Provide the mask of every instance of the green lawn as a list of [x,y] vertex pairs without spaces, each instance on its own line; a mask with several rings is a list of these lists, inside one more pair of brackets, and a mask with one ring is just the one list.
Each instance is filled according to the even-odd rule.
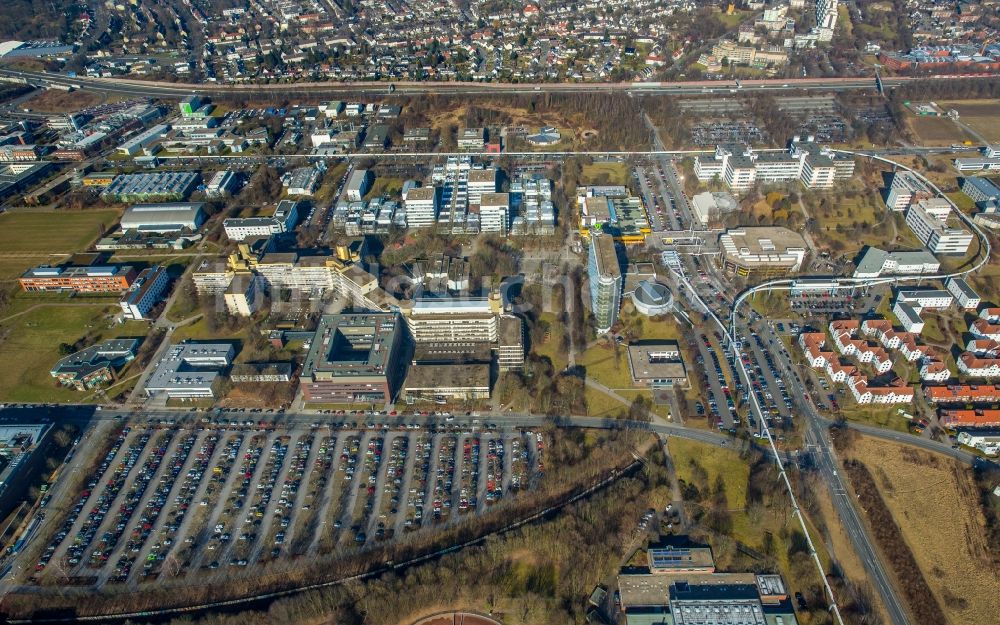
[[562,347],[562,338],[565,333],[565,328],[558,320],[557,315],[550,313],[541,313],[541,319],[549,323],[549,339],[540,344],[532,346],[532,351],[539,356],[548,357],[552,364],[555,371],[559,372],[564,370],[568,363],[566,351]]
[[587,350],[577,358],[577,364],[584,367],[588,377],[612,389],[633,389],[627,356],[627,349],[624,345],[619,348],[617,361],[614,350],[607,346],[607,342],[601,342]]
[[46,252],[57,253],[84,251],[99,235],[101,229],[110,227],[119,219],[119,212],[112,210],[90,210],[77,212],[61,211],[21,212],[17,211],[0,214],[0,252]]
[[668,440],[668,448],[679,479],[692,483],[694,469],[693,462],[703,468],[707,474],[707,482],[710,486],[714,484],[718,476],[722,477],[730,510],[743,509],[746,505],[747,485],[749,474],[749,465],[733,450],[679,438],[671,436]]
[[581,174],[581,184],[594,184],[623,185],[627,182],[628,174],[627,169],[624,163],[614,163],[603,162],[599,163],[592,163],[583,167]]
[[144,334],[143,328],[126,325],[109,327],[109,314],[116,312],[114,308],[100,302],[91,305],[81,306],[48,305],[31,311],[0,324],[0,359],[9,363],[16,363],[0,382],[0,399],[6,401],[29,402],[55,402],[80,401],[85,394],[57,387],[49,372],[52,365],[60,358],[59,347],[60,343],[73,343],[92,331],[101,339]]
[[628,407],[600,391],[586,386],[585,391],[585,397],[587,405],[587,415],[593,417],[617,417],[620,413],[627,412]]
[[[840,401],[841,406],[838,414],[849,420],[883,428],[907,433],[909,421],[897,413],[901,406],[863,406],[856,404],[851,396],[842,394]],[[902,410],[912,410],[911,406],[902,406]]]

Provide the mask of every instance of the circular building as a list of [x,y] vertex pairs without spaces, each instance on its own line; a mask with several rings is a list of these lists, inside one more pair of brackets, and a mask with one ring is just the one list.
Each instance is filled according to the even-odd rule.
[[672,294],[666,286],[652,280],[642,280],[632,294],[633,302],[637,311],[647,316],[655,316],[669,313],[673,306]]

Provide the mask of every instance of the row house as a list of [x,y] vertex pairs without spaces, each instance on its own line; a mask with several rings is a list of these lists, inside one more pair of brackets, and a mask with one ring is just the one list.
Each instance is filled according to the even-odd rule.
[[891,350],[899,350],[908,362],[914,362],[924,357],[927,351],[926,346],[917,343],[918,335],[910,332],[900,332],[893,329],[891,322],[885,319],[865,320],[861,326],[861,332],[866,336],[876,338],[884,348]]
[[989,385],[960,385],[938,386],[924,386],[923,393],[928,402],[941,404],[994,403],[1000,401],[1000,385],[987,384]]
[[993,323],[983,318],[978,318],[970,326],[969,330],[972,335],[979,339],[986,339],[996,341],[1000,341],[1000,323]]
[[996,358],[986,358],[980,357],[971,352],[964,352],[959,356],[957,364],[959,372],[967,377],[982,378],[995,378],[1000,377],[1000,359]]
[[897,377],[885,386],[870,386],[866,378],[861,375],[854,375],[848,379],[847,384],[858,404],[889,404],[908,403],[912,402],[914,395],[914,389],[901,379]]
[[835,321],[830,324],[830,330],[835,345],[840,353],[846,356],[853,356],[863,363],[870,363],[881,374],[892,369],[892,361],[886,350],[879,346],[870,344],[868,341],[854,338],[857,334],[860,325],[859,321],[845,320],[843,321]]

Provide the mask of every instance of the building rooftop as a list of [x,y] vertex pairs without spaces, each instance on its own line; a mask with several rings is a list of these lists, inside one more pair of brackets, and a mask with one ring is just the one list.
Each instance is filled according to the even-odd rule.
[[806,242],[800,234],[789,229],[781,227],[746,227],[727,231],[722,236],[722,242],[727,252],[736,255],[768,256],[774,254],[782,254],[791,250],[806,250]]
[[638,381],[686,378],[686,370],[680,355],[680,351],[677,343],[673,341],[664,341],[660,342],[646,342],[628,345],[629,366],[634,380]]
[[160,361],[155,364],[155,368],[146,383],[146,390],[152,392],[174,389],[211,389],[220,376],[222,370],[231,363],[234,349],[231,343],[195,343],[185,342],[170,346]]
[[591,237],[591,246],[593,246],[598,270],[603,278],[614,279],[621,277],[621,270],[613,237],[606,235],[595,235]]
[[322,315],[303,366],[302,378],[329,379],[340,377],[365,376],[383,376],[387,371],[397,333],[401,331],[398,315],[394,313],[347,313],[343,314]]
[[138,346],[138,339],[113,339],[101,342],[69,355],[59,360],[51,370],[52,376],[72,374],[77,380],[109,366],[116,368],[120,367],[133,358]]

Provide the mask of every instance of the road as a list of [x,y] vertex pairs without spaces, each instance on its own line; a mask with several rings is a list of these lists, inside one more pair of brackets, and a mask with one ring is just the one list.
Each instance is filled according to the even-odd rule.
[[[549,93],[602,93],[623,92],[642,95],[796,91],[800,90],[845,91],[876,88],[874,77],[841,78],[762,79],[741,81],[741,87],[730,81],[629,82],[611,83],[532,83],[390,82],[317,82],[262,84],[238,84],[228,85],[156,82],[117,78],[68,77],[64,75],[44,72],[29,72],[12,69],[0,69],[0,75],[39,86],[68,86],[138,96],[163,97],[184,97],[193,93],[217,97],[246,94],[264,97],[268,94],[283,99],[291,95],[315,94],[370,95],[420,95],[431,94],[486,95]],[[993,78],[997,74],[983,74],[974,76],[886,77],[881,80],[886,89],[927,79]]]

